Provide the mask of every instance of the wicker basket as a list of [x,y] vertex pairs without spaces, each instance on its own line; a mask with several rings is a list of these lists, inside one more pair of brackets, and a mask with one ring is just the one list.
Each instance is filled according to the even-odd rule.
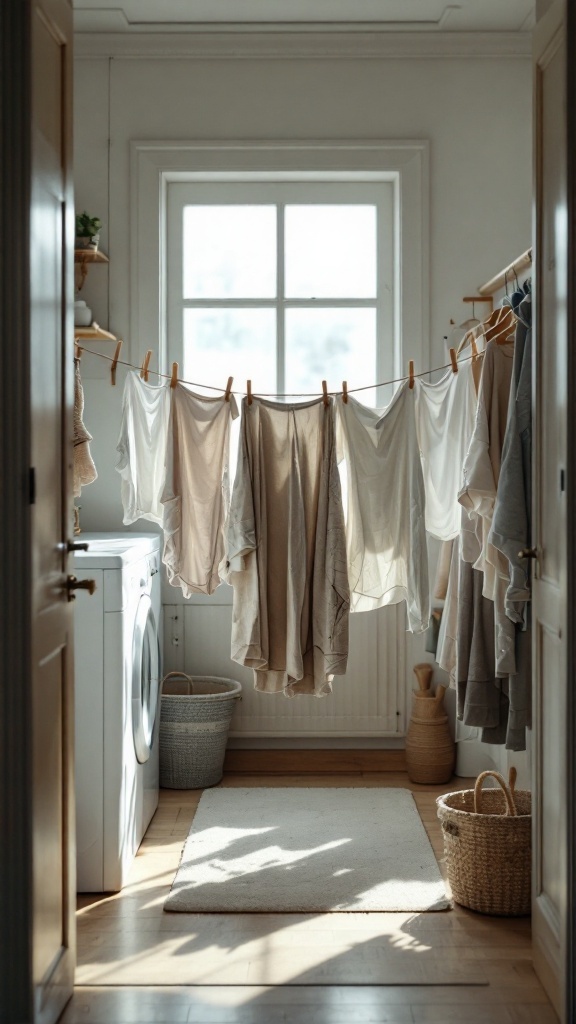
[[[485,771],[478,776],[474,789],[451,793],[437,798],[438,816],[442,825],[448,879],[455,901],[472,910],[491,915],[510,916],[529,915],[531,908],[531,794],[527,791],[514,792],[516,770],[511,768],[509,787],[499,772]],[[483,781],[491,776],[496,779],[501,788],[482,790]]]
[[242,688],[240,683],[230,679],[208,676],[191,676],[178,672],[169,672],[162,682],[159,753],[160,761],[160,786],[164,788],[185,789],[206,788],[217,784],[222,779],[224,758],[230,724],[237,700],[241,698]]

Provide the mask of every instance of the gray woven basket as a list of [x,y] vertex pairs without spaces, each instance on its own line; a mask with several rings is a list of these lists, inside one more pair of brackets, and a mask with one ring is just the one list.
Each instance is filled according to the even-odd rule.
[[[474,789],[447,794],[437,799],[438,816],[442,826],[448,880],[456,902],[475,911],[491,915],[510,916],[529,915],[531,908],[531,795],[529,791],[514,791],[516,769],[511,769],[509,787],[499,773],[487,770],[478,776]],[[499,789],[482,789],[483,779],[493,776],[499,784]]]
[[206,788],[217,784],[222,779],[224,758],[230,724],[237,700],[241,698],[242,688],[239,682],[229,679],[210,676],[191,676],[178,672],[169,672],[162,682],[159,755],[160,759],[160,786],[164,788],[185,789]]

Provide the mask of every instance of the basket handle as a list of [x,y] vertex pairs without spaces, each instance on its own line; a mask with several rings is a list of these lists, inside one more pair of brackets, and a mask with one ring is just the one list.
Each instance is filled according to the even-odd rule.
[[165,675],[162,680],[161,686],[171,677],[176,676],[182,679],[187,680],[189,688],[189,693],[192,694],[194,693],[194,688],[193,677],[181,671],[176,670],[172,670]]
[[483,812],[481,811],[482,795],[482,788],[484,780],[488,777],[494,777],[503,790],[507,806],[506,814],[510,816],[516,816],[517,812],[512,792],[500,773],[492,770],[488,770],[481,773],[477,778],[474,789],[474,813],[478,814]]

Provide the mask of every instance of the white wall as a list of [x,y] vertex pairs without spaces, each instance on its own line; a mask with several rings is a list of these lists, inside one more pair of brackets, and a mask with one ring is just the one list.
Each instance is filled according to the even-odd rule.
[[[460,300],[528,247],[531,233],[531,65],[529,55],[473,56],[443,46],[443,56],[407,56],[401,59],[352,57],[315,59],[300,57],[199,59],[195,57],[79,57],[76,62],[75,95],[75,169],[77,209],[86,208],[104,221],[101,246],[110,256],[110,266],[92,268],[83,292],[97,320],[125,339],[123,358],[141,359],[140,343],[130,335],[130,202],[129,143],[132,139],[167,140],[229,139],[284,140],[428,139],[430,143],[430,307],[429,341],[431,366],[447,361],[443,336],[449,332],[449,319],[462,320],[471,312]],[[123,379],[120,371],[117,388],[110,388],[106,363],[84,356],[85,423],[94,436],[93,451],[100,478],[81,495],[81,523],[87,529],[121,529],[118,479],[114,467]],[[411,640],[407,663],[423,660],[423,640]],[[101,350],[111,353],[110,343],[101,343]]]

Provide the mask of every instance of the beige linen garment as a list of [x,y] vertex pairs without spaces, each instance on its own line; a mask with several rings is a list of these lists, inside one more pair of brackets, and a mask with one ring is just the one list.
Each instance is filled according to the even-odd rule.
[[98,475],[90,451],[90,443],[92,436],[86,428],[83,421],[84,397],[80,371],[80,359],[75,358],[74,363],[75,378],[74,383],[74,418],[73,423],[74,427],[73,454],[73,491],[74,497],[80,496],[82,488],[96,480]]
[[255,689],[270,693],[283,692],[288,698],[300,694],[325,695],[331,692],[332,676],[346,672],[348,649],[349,590],[347,574],[343,509],[336,457],[333,401],[325,406],[322,400],[293,405],[253,398],[251,405],[243,399],[238,465],[229,517],[227,578],[234,588],[232,638],[232,659],[255,670]]
[[463,469],[463,485],[458,498],[467,515],[462,522],[462,557],[483,573],[483,596],[494,602],[496,657],[496,675],[501,678],[515,673],[515,629],[505,612],[505,597],[510,580],[508,560],[494,547],[489,538],[500,475],[502,452],[507,422],[514,353],[514,342],[497,343],[491,340],[486,346],[479,392],[475,426]]
[[185,597],[198,593],[212,594],[220,582],[218,569],[225,552],[224,534],[229,502],[229,447],[230,421],[239,414],[233,394],[227,402],[223,396],[215,398],[197,395],[179,383],[171,391],[171,404],[166,451],[166,477],[162,496],[164,541],[163,561],[166,565],[169,583],[175,587],[180,587]]

